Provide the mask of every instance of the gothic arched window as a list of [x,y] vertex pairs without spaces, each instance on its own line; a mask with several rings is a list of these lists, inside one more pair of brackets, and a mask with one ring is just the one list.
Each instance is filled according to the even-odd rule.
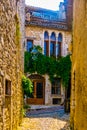
[[57,53],[57,57],[61,56],[61,50],[62,38],[62,34],[60,32],[58,36],[57,48],[56,49]]
[[44,55],[49,56],[49,35],[47,31],[45,31],[44,34]]
[[50,56],[56,56],[56,36],[54,32],[52,32],[50,39]]

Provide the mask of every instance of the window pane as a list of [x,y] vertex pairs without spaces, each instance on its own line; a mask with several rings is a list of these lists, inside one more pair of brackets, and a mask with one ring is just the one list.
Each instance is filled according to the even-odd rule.
[[47,45],[45,40],[44,42],[44,55],[48,54],[47,53]]
[[48,32],[45,32],[44,35],[44,40],[49,40],[49,37]]
[[32,47],[33,47],[33,41],[29,40],[27,40],[27,51],[30,52]]
[[41,83],[37,83],[36,96],[38,98],[43,98],[43,84]]
[[58,38],[58,42],[62,42],[62,35],[63,34],[59,33]]
[[52,41],[56,41],[56,37],[54,31],[51,35],[51,39]]
[[60,95],[61,93],[61,89],[58,85],[58,87],[56,87],[56,92],[55,93]]
[[55,56],[55,45],[52,41],[50,44],[50,56]]
[[44,41],[44,55],[48,56],[49,54],[49,42],[48,41]]
[[61,93],[61,79],[55,79],[54,83],[52,83],[52,91],[51,89],[52,94],[56,94],[60,95]]
[[57,46],[56,50],[57,54],[57,56],[61,56],[61,43],[58,43]]
[[52,87],[52,89],[51,93],[54,94],[55,94],[55,87]]

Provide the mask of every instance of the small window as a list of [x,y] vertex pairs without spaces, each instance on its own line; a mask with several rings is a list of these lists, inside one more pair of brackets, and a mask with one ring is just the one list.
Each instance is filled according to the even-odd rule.
[[53,98],[53,104],[56,105],[54,104],[59,104],[60,106],[61,102],[61,98]]
[[10,81],[6,79],[5,82],[5,95],[11,95],[11,81]]
[[33,40],[27,40],[27,51],[30,52],[32,47],[33,47]]
[[54,83],[53,81],[52,86],[51,93],[54,94],[61,95],[61,79],[59,77],[58,79],[54,79]]

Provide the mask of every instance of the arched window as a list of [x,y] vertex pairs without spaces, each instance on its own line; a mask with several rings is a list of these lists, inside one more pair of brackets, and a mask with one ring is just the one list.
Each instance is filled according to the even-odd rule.
[[45,31],[44,34],[44,55],[49,56],[49,35],[47,31]]
[[50,56],[56,56],[56,37],[54,32],[52,32],[50,39]]
[[57,57],[61,56],[61,50],[62,38],[62,34],[60,32],[58,36],[57,48],[56,49],[57,53]]

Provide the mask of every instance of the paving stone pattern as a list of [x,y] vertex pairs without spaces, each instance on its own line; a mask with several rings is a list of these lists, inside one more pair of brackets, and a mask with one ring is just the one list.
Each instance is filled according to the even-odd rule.
[[70,130],[69,125],[69,114],[65,114],[64,111],[63,107],[55,106],[57,107],[46,108],[34,109],[29,111],[29,110],[27,111],[26,116],[23,120],[23,122],[19,128],[17,129],[20,130]]

